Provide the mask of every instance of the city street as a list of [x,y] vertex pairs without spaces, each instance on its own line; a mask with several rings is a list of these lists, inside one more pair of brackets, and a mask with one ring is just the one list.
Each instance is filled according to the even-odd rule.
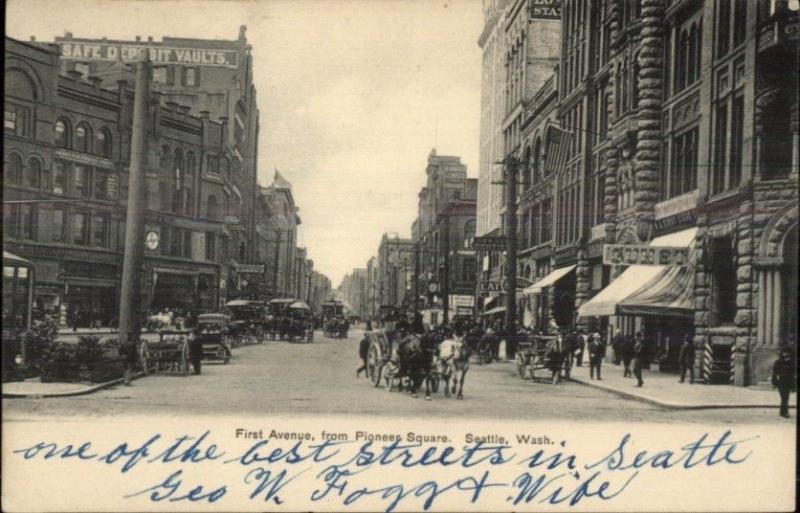
[[[512,363],[472,365],[467,376],[463,401],[444,397],[441,392],[428,401],[399,392],[388,393],[384,388],[374,388],[365,378],[356,379],[355,370],[359,363],[356,353],[361,330],[351,330],[347,340],[327,339],[318,331],[312,344],[277,342],[237,348],[229,365],[213,363],[203,364],[203,375],[185,377],[166,374],[145,377],[136,381],[132,387],[117,386],[85,396],[39,399],[3,399],[5,421],[108,416],[131,414],[292,415],[373,415],[406,417],[477,418],[587,421],[617,421],[624,420],[663,423],[778,423],[782,421],[774,411],[759,409],[737,409],[680,411],[668,410],[626,399],[576,383],[563,383],[559,386],[520,380]],[[605,373],[622,372],[618,367],[607,365]]]

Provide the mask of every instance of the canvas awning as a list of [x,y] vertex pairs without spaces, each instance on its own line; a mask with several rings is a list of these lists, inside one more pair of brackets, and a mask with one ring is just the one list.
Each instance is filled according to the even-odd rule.
[[500,313],[505,312],[506,308],[503,306],[498,306],[482,313],[483,316],[492,315]]
[[542,279],[536,282],[522,291],[522,295],[539,294],[544,288],[552,285],[559,280],[575,269],[576,265],[569,265],[564,267],[558,268],[552,271]]
[[232,307],[249,306],[252,302],[248,300],[244,300],[238,299],[240,300],[233,300],[228,302],[225,306],[228,307]]
[[[581,317],[624,315],[691,316],[694,310],[693,299],[694,268],[693,259],[689,258],[689,265],[679,267],[644,265],[631,265],[618,277],[594,297],[579,308],[578,313]],[[678,246],[693,249],[697,228],[692,228],[652,239],[650,246]]]
[[9,265],[19,267],[34,267],[33,263],[29,261],[14,254],[4,250],[3,253],[3,265]]
[[291,309],[295,309],[310,310],[309,306],[306,302],[302,301],[295,301],[289,305],[290,310]]

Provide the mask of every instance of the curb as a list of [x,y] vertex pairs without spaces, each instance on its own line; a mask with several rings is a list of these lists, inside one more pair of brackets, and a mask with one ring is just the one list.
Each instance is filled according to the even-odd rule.
[[[580,379],[570,378],[569,381],[585,386],[605,391],[623,398],[637,401],[666,409],[677,410],[694,410],[717,409],[779,409],[779,404],[770,405],[762,404],[704,404],[690,405],[660,401],[631,392],[626,392],[615,388],[602,385]],[[790,404],[789,409],[796,409],[796,406]]]
[[[102,389],[114,386],[124,382],[124,378],[118,378],[118,379],[107,382],[89,386],[81,390],[66,392],[45,394],[23,393],[2,393],[2,398],[14,399],[31,398],[35,399],[48,398],[70,397],[90,394],[98,391]],[[144,374],[140,372],[133,375],[131,380],[134,380],[144,376]]]

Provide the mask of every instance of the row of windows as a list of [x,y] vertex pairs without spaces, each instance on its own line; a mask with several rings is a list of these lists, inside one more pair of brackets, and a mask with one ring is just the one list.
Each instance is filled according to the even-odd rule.
[[90,153],[107,158],[111,158],[112,138],[111,131],[105,127],[100,128],[94,135],[90,126],[84,122],[79,123],[73,130],[71,122],[65,118],[59,118],[54,125],[54,142],[56,146],[81,152]]
[[43,208],[33,205],[22,204],[9,206],[4,213],[4,235],[13,239],[51,243],[57,243],[105,248],[109,248],[111,243],[111,217],[105,213],[94,213],[86,211],[69,210],[65,208]]
[[4,133],[28,137],[33,132],[31,114],[30,108],[24,106],[6,102],[4,108]]
[[52,170],[46,169],[38,157],[29,157],[24,168],[21,156],[15,153],[10,153],[5,164],[6,169],[5,174],[9,184],[17,185],[44,190],[55,194],[89,199],[114,200],[118,198],[118,179],[116,174],[108,170],[60,160],[54,161]]
[[523,247],[533,247],[550,241],[552,232],[552,200],[548,198],[533,207],[522,216],[521,233],[519,238],[522,243]]

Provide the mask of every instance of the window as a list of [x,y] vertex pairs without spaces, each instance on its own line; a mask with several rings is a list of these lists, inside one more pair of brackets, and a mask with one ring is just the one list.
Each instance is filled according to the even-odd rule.
[[89,245],[88,215],[81,212],[74,212],[72,215],[70,231],[71,235],[71,243],[78,245]]
[[73,166],[73,194],[84,198],[89,198],[89,167],[75,163]]
[[111,148],[112,138],[110,132],[107,128],[102,128],[97,132],[96,136],[94,149],[96,154],[103,157],[110,158],[111,154]]
[[171,151],[169,146],[163,145],[161,148],[161,152],[159,160],[159,167],[163,170],[169,171],[171,166],[170,167],[171,159]]
[[218,200],[216,196],[212,194],[208,196],[207,203],[207,217],[213,219],[218,219],[220,215],[220,209]]
[[30,109],[26,107],[12,104],[6,102],[4,113],[4,131],[7,133],[14,134],[20,136],[26,136],[30,135],[31,129]]
[[675,53],[676,57],[674,67],[675,93],[679,92],[700,79],[701,73],[702,35],[702,22],[693,22],[689,28],[683,28],[680,33],[680,37],[676,39],[675,43],[677,47]]
[[718,12],[718,28],[717,57],[721,57],[727,54],[729,50],[730,40],[730,28],[731,6],[732,0],[727,0],[725,1],[717,2]]
[[713,164],[712,181],[712,194],[716,194],[725,190],[725,178],[727,150],[726,146],[728,133],[727,130],[727,103],[723,103],[717,107],[716,113],[715,134],[715,150],[714,154],[715,160]]
[[22,184],[22,159],[18,154],[10,153],[6,163],[6,167],[4,174],[9,183],[14,184]]
[[199,74],[197,68],[189,67],[184,67],[184,80],[183,85],[188,86],[194,87],[199,85]]
[[216,234],[212,232],[206,232],[205,243],[205,259],[209,261],[216,261]]
[[461,282],[471,282],[475,281],[476,277],[476,262],[475,258],[469,257],[465,257],[462,261],[462,271]]
[[53,164],[52,189],[52,193],[63,195],[67,189],[68,164],[62,161],[55,160]]
[[99,247],[108,247],[109,243],[109,216],[106,214],[97,214],[92,216],[92,245]]
[[782,101],[775,101],[762,110],[762,127],[760,161],[761,172],[763,179],[778,179],[786,177],[792,169],[792,146],[793,132],[791,128],[790,111]]
[[56,120],[54,127],[54,135],[55,139],[54,142],[56,146],[63,148],[68,148],[70,141],[70,126],[67,120],[63,119]]
[[170,255],[180,257],[191,257],[191,231],[189,230],[173,227],[171,227],[170,234]]
[[696,188],[698,131],[699,129],[696,127],[692,129],[674,137],[672,143],[671,172],[668,176],[668,184],[665,184],[668,193],[667,198],[671,198],[691,191]]
[[19,225],[18,234],[19,238],[25,240],[35,240],[36,216],[36,210],[34,206],[24,204],[19,206],[18,221]]
[[105,200],[111,200],[115,199],[115,192],[112,187],[110,187],[112,179],[112,172],[102,169],[95,168],[94,173],[94,181],[93,196],[98,199]]
[[39,210],[39,228],[40,240],[43,242],[64,242],[64,233],[66,214],[63,209],[56,208],[56,209]]
[[193,174],[195,170],[196,161],[195,154],[191,151],[186,154],[186,159],[185,168],[187,175]]
[[167,84],[167,68],[163,66],[153,67],[153,82],[156,84]]
[[213,155],[209,155],[207,161],[207,170],[209,174],[219,175],[219,158]]
[[86,78],[90,76],[91,72],[91,68],[89,63],[83,62],[76,62],[74,66],[75,71],[81,72],[82,77]]
[[87,124],[81,124],[76,127],[75,134],[74,149],[78,151],[85,152],[89,151],[91,136],[91,131]]
[[747,12],[747,0],[735,0],[734,11],[734,17],[733,24],[734,22],[733,39],[733,46],[737,47],[744,42],[746,34]]
[[541,228],[541,243],[546,242],[551,240],[552,236],[552,200],[549,198],[542,203]]
[[711,249],[711,263],[710,267],[712,287],[711,296],[711,324],[716,326],[734,323],[736,312],[736,288],[737,284],[736,265],[736,254],[731,237],[720,237],[712,240]]
[[28,165],[25,174],[25,185],[32,188],[40,188],[47,185],[42,183],[42,166],[41,161],[37,158],[33,157],[28,159]]
[[731,187],[738,186],[741,180],[744,137],[744,95],[740,94],[734,98],[731,120],[731,144],[729,182]]
[[476,224],[475,220],[471,219],[466,221],[464,227],[464,245],[465,249],[471,249],[473,244],[476,233]]

